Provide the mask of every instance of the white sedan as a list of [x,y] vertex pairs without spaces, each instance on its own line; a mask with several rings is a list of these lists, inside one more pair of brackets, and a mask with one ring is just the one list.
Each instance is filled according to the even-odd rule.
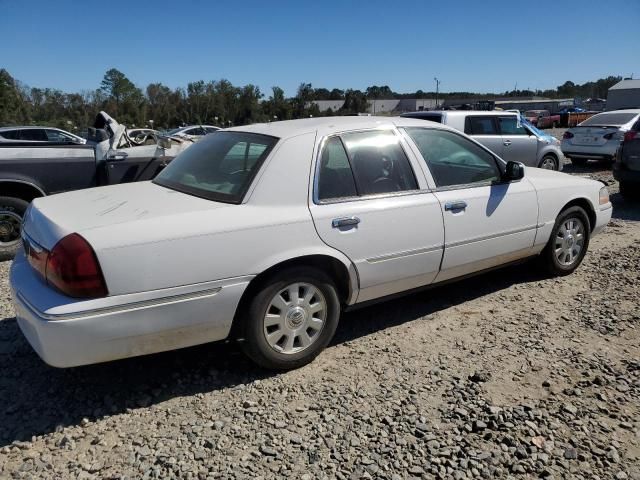
[[240,340],[245,352],[261,366],[278,369],[294,368],[311,361],[330,341],[345,308],[537,256],[550,273],[564,276],[579,267],[592,237],[606,227],[612,212],[607,189],[599,182],[504,161],[462,133],[437,124],[407,118],[335,117],[276,122],[214,132],[179,155],[154,181],[97,188],[36,199],[26,213],[23,234],[24,251],[18,254],[11,268],[11,284],[18,323],[33,348],[49,365],[65,367],[101,362],[226,339]]

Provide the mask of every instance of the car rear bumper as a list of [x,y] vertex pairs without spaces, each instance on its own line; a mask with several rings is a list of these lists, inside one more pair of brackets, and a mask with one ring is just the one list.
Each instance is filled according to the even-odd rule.
[[561,147],[563,154],[567,157],[594,159],[608,159],[615,156],[620,142],[608,142],[605,144],[600,146],[592,145],[579,146],[570,144],[563,140]]
[[176,349],[223,339],[228,336],[237,305],[250,279],[229,280],[196,292],[176,295],[173,288],[169,297],[157,295],[154,299],[117,304],[118,297],[107,297],[114,305],[110,307],[77,310],[72,313],[54,313],[79,303],[74,299],[67,299],[68,305],[59,304],[63,295],[55,294],[58,301],[44,311],[35,305],[42,298],[52,298],[51,290],[28,264],[23,253],[19,252],[11,268],[10,278],[13,301],[19,326],[27,340],[42,359],[50,365],[57,367],[72,367]]

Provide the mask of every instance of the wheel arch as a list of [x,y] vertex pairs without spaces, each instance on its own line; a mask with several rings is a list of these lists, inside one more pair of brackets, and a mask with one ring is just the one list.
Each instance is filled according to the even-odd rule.
[[302,255],[274,263],[253,278],[243,293],[237,306],[229,337],[234,339],[239,334],[238,327],[240,323],[238,319],[242,312],[260,288],[277,273],[287,268],[305,266],[315,268],[324,272],[333,279],[338,290],[338,295],[341,305],[354,304],[358,289],[358,282],[357,273],[353,264],[338,257],[325,253],[315,253]]
[[595,227],[597,218],[596,212],[590,200],[584,197],[578,197],[571,200],[562,207],[558,213],[559,216],[563,211],[569,208],[576,206],[581,207],[587,214],[590,224],[590,231],[593,231]]
[[34,183],[25,180],[15,179],[0,179],[0,188],[2,192],[0,196],[18,198],[30,203],[33,199],[45,196],[47,196],[43,189]]

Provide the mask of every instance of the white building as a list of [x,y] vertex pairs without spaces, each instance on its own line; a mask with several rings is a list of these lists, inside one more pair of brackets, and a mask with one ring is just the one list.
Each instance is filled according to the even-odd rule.
[[608,91],[606,110],[614,110],[630,108],[640,108],[640,79],[625,79],[612,86]]

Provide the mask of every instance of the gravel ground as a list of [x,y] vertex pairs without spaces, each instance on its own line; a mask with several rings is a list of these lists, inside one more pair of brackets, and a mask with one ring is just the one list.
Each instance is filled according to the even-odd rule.
[[[45,366],[25,342],[14,320],[7,285],[8,262],[0,266],[0,324],[0,478],[392,478],[533,478],[640,479],[640,343],[638,291],[640,256],[640,206],[627,205],[614,193],[614,218],[604,234],[594,239],[583,265],[573,275],[558,279],[544,278],[528,263],[343,315],[334,343],[314,363],[296,371],[276,375],[255,369],[233,345],[217,344],[82,368],[59,370]],[[577,172],[569,163],[565,170],[611,181],[611,175],[593,164]]]

